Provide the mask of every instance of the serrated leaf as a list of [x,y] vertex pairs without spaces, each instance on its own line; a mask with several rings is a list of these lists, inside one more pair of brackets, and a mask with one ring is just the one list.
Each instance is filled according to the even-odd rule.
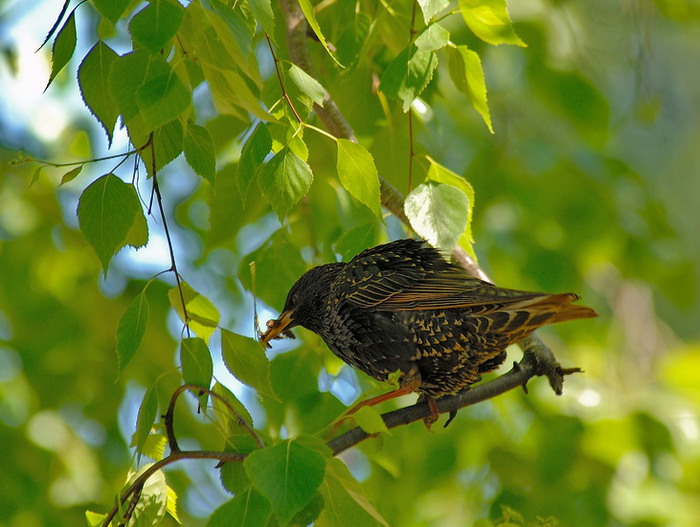
[[303,93],[313,100],[317,105],[322,105],[325,97],[325,89],[318,81],[296,65],[292,64],[289,69],[288,72],[289,77],[292,81],[299,89]]
[[109,174],[99,178],[86,188],[80,197],[77,211],[78,215],[80,230],[99,258],[106,273],[112,256],[126,244],[126,239],[133,224],[137,213],[140,209],[140,202],[133,185],[125,183],[113,174]]
[[449,4],[449,0],[417,0],[417,2],[420,7],[426,24],[430,24],[429,23],[435,15],[447,8]]
[[222,505],[212,513],[207,523],[207,527],[264,527],[268,525],[272,512],[269,502],[266,499],[253,489],[249,489],[244,492],[238,494],[232,499]]
[[431,80],[434,72],[438,65],[436,52],[420,50],[415,45],[410,45],[391,61],[383,73],[379,88],[386,96],[403,101],[403,111],[407,112],[413,102],[422,92]]
[[320,490],[326,505],[314,525],[318,527],[334,527],[340,525],[352,525],[356,527],[366,527],[380,525],[387,527],[389,525],[364,495],[362,487],[352,476],[342,461],[336,458],[328,460],[326,475]]
[[121,374],[138,349],[143,339],[149,316],[149,305],[144,289],[133,301],[122,316],[118,324],[116,335],[116,350],[119,361],[118,372]]
[[182,523],[178,517],[177,506],[178,498],[177,494],[174,489],[167,485],[167,497],[166,508],[167,512],[178,524]]
[[261,393],[275,400],[279,400],[272,387],[270,379],[270,364],[260,343],[253,339],[222,329],[222,356],[227,369],[240,381]]
[[436,24],[431,24],[422,30],[421,32],[416,38],[414,45],[419,49],[426,52],[439,50],[447,45],[449,41],[450,35],[449,31],[447,30],[439,24],[435,23]]
[[65,23],[57,35],[52,48],[52,68],[48,82],[45,89],[48,88],[56,76],[66,65],[72,56],[76,46],[76,28],[74,12],[70,14]]
[[260,23],[265,33],[274,41],[275,35],[274,15],[272,9],[270,0],[248,0],[248,4],[255,20]]
[[[141,490],[138,501],[133,510],[133,518],[138,518],[136,525],[146,527],[159,525],[166,514],[168,496],[167,485],[165,475],[162,470],[156,470],[146,481]],[[138,472],[131,474],[129,481],[130,484],[152,465],[150,463],[143,466]]]
[[315,450],[308,447],[295,440],[289,440],[280,444],[250,453],[244,461],[244,467],[256,490],[262,494],[269,501],[273,511],[281,525],[285,525],[312,500],[324,477],[326,468],[326,459]]
[[289,211],[310,189],[313,179],[312,168],[287,146],[281,150],[269,161],[259,169],[257,178],[260,189],[265,197],[272,206],[282,222]]
[[67,11],[71,0],[65,0],[62,7],[60,12],[53,25],[47,34],[47,35],[37,50],[37,52],[43,48],[44,46],[50,39],[58,28],[63,17]]
[[299,4],[306,19],[312,29],[325,49],[338,66],[344,67],[338,60],[331,51],[324,35],[316,18],[314,9],[309,0],[299,0]]
[[152,153],[155,149],[155,170],[159,171],[179,156],[183,150],[184,134],[182,124],[178,118],[153,131],[153,148],[149,147],[142,150],[140,154],[149,176],[153,177],[153,170]]
[[250,86],[239,73],[232,70],[220,70],[214,67],[203,65],[202,69],[210,87],[215,107],[221,113],[241,116],[240,108],[251,113],[260,119],[268,121],[274,120],[262,107],[259,101],[259,94],[253,93]]
[[460,0],[459,5],[460,12],[466,23],[475,35],[487,43],[496,45],[501,44],[511,44],[525,47],[526,45],[516,34],[507,11],[507,0]]
[[448,253],[452,250],[466,229],[469,203],[467,196],[459,189],[451,185],[443,184],[422,184],[412,191],[405,200],[404,210],[414,231],[433,246],[441,249]]
[[136,102],[145,125],[147,129],[153,130],[179,117],[188,107],[191,101],[190,91],[184,85],[174,71],[169,69],[156,76],[150,77],[136,90]]
[[115,25],[131,2],[131,0],[92,0],[92,3],[101,15],[109,20]]
[[470,49],[466,46],[455,46],[449,48],[449,69],[450,75],[457,89],[466,94],[475,110],[480,114],[490,132],[494,133],[489,109],[487,101],[487,92],[484,74],[480,58],[478,54]]
[[379,412],[374,406],[362,406],[359,410],[351,415],[356,424],[363,430],[369,434],[377,434],[389,431]]
[[206,128],[189,123],[184,141],[184,151],[186,160],[196,173],[211,183],[215,184],[216,162],[213,140]]
[[109,80],[110,69],[114,61],[118,56],[113,50],[102,41],[98,41],[85,56],[78,69],[78,80],[83,101],[100,123],[107,134],[110,145],[113,137],[113,131],[119,112],[111,95]]
[[150,53],[154,55],[160,52],[167,42],[174,37],[182,22],[184,10],[178,3],[167,0],[153,0],[133,17],[129,25],[129,31],[133,39]]
[[[200,338],[186,338],[182,340],[180,347],[180,360],[182,368],[183,379],[185,384],[193,384],[205,389],[209,389],[212,380],[213,372],[213,364],[210,351],[205,341]],[[205,402],[208,396],[204,396]]]
[[63,185],[71,181],[77,177],[82,170],[84,165],[80,165],[75,168],[74,168],[62,176],[59,186]]
[[239,422],[239,417],[245,421],[248,425],[253,426],[253,420],[247,409],[233,393],[229,389],[217,382],[211,390],[225,400],[237,414],[232,414],[231,409],[217,397],[212,397],[212,402],[217,422],[220,424],[221,428],[227,436],[243,433],[248,433],[243,424]]
[[[181,282],[180,287],[182,291],[182,297],[178,287],[174,287],[168,291],[168,297],[171,306],[178,314],[183,322],[188,322],[191,329],[200,337],[207,342],[219,324],[220,316],[218,311],[211,301],[193,289],[185,282]],[[184,315],[182,299],[184,299],[188,317],[187,321]]]
[[378,172],[371,154],[360,144],[342,138],[337,140],[337,171],[341,182],[348,192],[359,201],[367,206],[378,218],[382,217]]
[[149,72],[157,71],[163,73],[160,67],[165,60],[160,57],[153,57],[143,50],[138,50],[115,58],[112,62],[109,74],[109,81],[110,93],[124,124],[127,127],[132,143],[139,148],[145,144],[151,131],[147,129],[140,114],[139,107],[136,100],[136,93]]
[[258,123],[243,147],[237,168],[236,175],[238,189],[243,203],[245,206],[249,189],[258,169],[270,151],[272,146],[272,139],[265,123]]
[[155,421],[158,410],[158,396],[155,383],[154,382],[145,393],[138,412],[137,423],[136,430],[132,438],[131,446],[134,446],[138,452],[142,452],[147,438]]
[[150,433],[146,438],[140,452],[143,455],[157,461],[163,459],[167,442],[167,437],[161,433]]

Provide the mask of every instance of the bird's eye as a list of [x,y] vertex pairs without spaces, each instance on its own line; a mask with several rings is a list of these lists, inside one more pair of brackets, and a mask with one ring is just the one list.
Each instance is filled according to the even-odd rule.
[[296,293],[296,292],[292,294],[291,300],[293,305],[298,305],[300,298],[300,297],[299,293]]

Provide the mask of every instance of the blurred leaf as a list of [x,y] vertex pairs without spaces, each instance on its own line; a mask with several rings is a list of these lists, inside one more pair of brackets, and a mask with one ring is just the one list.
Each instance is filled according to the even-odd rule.
[[302,159],[289,148],[285,147],[281,150],[269,161],[259,169],[257,177],[259,186],[263,194],[270,203],[282,222],[289,211],[308,191],[313,180],[311,169]]
[[[193,289],[185,282],[181,282],[182,296],[177,286],[169,290],[168,297],[171,306],[178,314],[183,322],[188,323],[191,329],[199,336],[207,342],[219,324],[220,316],[218,311],[211,301]],[[188,318],[184,317],[183,305],[182,303],[183,297]]]
[[137,422],[137,426],[132,438],[131,445],[135,447],[138,452],[142,451],[157,415],[158,407],[158,396],[156,388],[156,383],[153,383],[145,393],[138,412]]
[[484,75],[479,55],[465,46],[451,46],[448,48],[449,54],[449,69],[450,75],[457,89],[466,94],[475,110],[481,115],[484,122],[491,133],[495,133],[492,124],[489,107],[487,101],[487,92]]
[[207,180],[210,184],[215,184],[216,164],[214,145],[212,138],[206,128],[189,123],[184,140],[184,151],[186,160],[196,173]]
[[506,0],[461,0],[459,4],[460,13],[469,27],[479,38],[488,43],[496,45],[501,44],[512,44],[520,46],[525,46],[524,42],[518,37],[513,28],[512,23],[508,14]]
[[360,428],[369,434],[376,434],[389,431],[379,412],[374,406],[362,406],[358,411],[352,414],[352,418]]
[[106,274],[112,256],[125,245],[127,236],[141,207],[138,197],[133,185],[127,184],[113,174],[108,174],[99,178],[87,187],[80,197],[77,212],[81,231],[101,261],[103,269]]
[[266,527],[269,523],[272,512],[268,501],[253,489],[248,489],[222,505],[212,514],[207,523],[207,527]]
[[52,48],[52,68],[46,88],[48,88],[56,76],[65,66],[72,56],[76,45],[76,29],[74,13],[71,13],[63,26],[57,35]]
[[335,252],[339,253],[344,261],[348,261],[362,251],[375,245],[377,241],[378,228],[374,222],[356,227],[343,233],[336,241],[333,247]]
[[378,218],[382,218],[378,172],[371,154],[360,144],[342,138],[337,140],[337,170],[341,182],[351,195],[370,209]]
[[167,42],[174,37],[182,22],[184,11],[181,5],[174,1],[168,0],[153,0],[132,18],[129,26],[129,30],[135,42],[141,45],[150,53],[154,55],[160,52]]
[[232,374],[243,383],[253,388],[259,392],[275,400],[279,400],[272,388],[270,380],[270,365],[261,344],[256,340],[222,329],[222,353],[225,365]]
[[149,305],[144,289],[133,301],[120,319],[116,334],[116,349],[119,361],[118,373],[123,372],[129,362],[138,349],[143,339],[149,316]]
[[419,50],[427,52],[436,51],[444,47],[448,44],[450,36],[449,31],[439,24],[435,23],[436,24],[431,24],[422,30],[416,38],[414,44]]
[[99,40],[85,56],[78,69],[78,81],[82,97],[86,105],[105,130],[110,144],[112,140],[114,127],[119,113],[111,94],[109,76],[111,67],[118,55],[108,46]]
[[244,467],[255,488],[268,499],[274,513],[282,525],[286,525],[294,515],[304,508],[314,496],[322,481],[326,470],[326,461],[322,455],[295,440],[288,440],[274,446],[252,452],[244,461]]
[[406,198],[404,209],[413,229],[430,244],[447,252],[452,250],[466,229],[469,205],[469,200],[462,190],[448,184],[422,184],[412,191]]
[[79,165],[63,175],[59,184],[60,185],[66,184],[74,179],[79,175],[83,168],[83,165]]
[[429,24],[433,17],[448,7],[449,3],[449,0],[417,0],[417,2],[420,7],[426,24]]

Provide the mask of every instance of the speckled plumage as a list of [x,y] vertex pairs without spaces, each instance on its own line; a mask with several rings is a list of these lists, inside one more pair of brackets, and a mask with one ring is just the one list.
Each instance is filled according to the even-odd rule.
[[268,329],[261,340],[266,343],[298,324],[320,335],[332,351],[346,362],[382,382],[393,372],[400,370],[405,380],[409,379],[419,393],[435,398],[456,393],[480,379],[481,375],[496,368],[505,358],[505,349],[509,344],[517,342],[544,324],[595,316],[595,312],[589,308],[570,304],[579,297],[573,294],[546,294],[504,289],[472,277],[463,269],[446,261],[436,250],[419,241],[408,239],[377,246],[362,252],[347,263],[334,263],[318,266],[305,273],[290,290],[281,317],[268,322]]

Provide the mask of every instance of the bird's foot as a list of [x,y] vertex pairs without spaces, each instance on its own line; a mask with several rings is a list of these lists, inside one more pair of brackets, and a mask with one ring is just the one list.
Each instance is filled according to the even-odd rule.
[[[520,342],[524,355],[523,360],[529,362],[534,368],[534,374],[547,377],[550,385],[557,395],[561,395],[563,391],[564,376],[583,371],[579,368],[563,368],[558,362],[550,349],[536,335],[530,335]],[[523,388],[527,393],[527,387],[523,384]]]

